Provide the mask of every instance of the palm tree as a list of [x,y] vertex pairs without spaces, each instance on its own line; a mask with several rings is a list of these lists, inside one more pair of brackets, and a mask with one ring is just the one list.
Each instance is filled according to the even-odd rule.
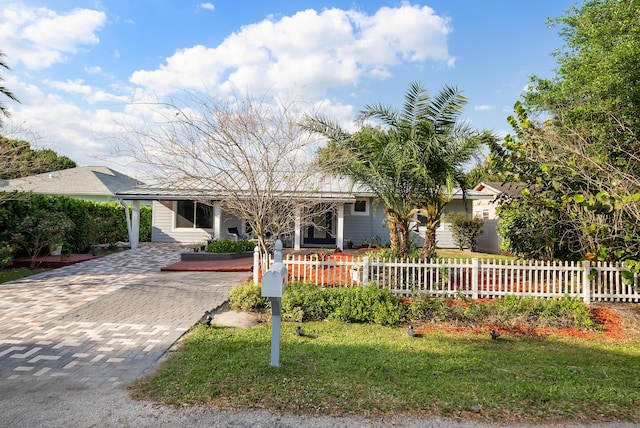
[[362,126],[358,132],[350,134],[328,119],[317,117],[306,117],[302,125],[305,129],[322,134],[329,139],[328,145],[318,151],[317,160],[321,168],[332,173],[349,177],[355,181],[368,187],[376,196],[376,202],[385,205],[385,218],[383,222],[389,230],[391,247],[398,252],[399,257],[407,257],[409,249],[409,225],[412,220],[413,200],[413,190],[409,177],[412,159],[409,152],[403,149],[396,133],[392,131],[370,126]]
[[[19,101],[12,93],[9,89],[5,87],[2,83],[4,79],[0,78],[0,93],[14,101],[19,102]],[[6,64],[2,58],[6,56],[3,52],[0,51],[0,67],[10,71],[10,67]],[[8,110],[4,105],[5,104],[0,103],[0,113],[7,118],[11,116]],[[2,120],[0,118],[0,125],[2,124]]]
[[436,249],[436,229],[442,215],[444,206],[453,196],[454,186],[459,186],[464,190],[464,167],[479,151],[481,145],[493,137],[487,132],[480,134],[465,123],[461,121],[460,116],[466,103],[466,97],[457,89],[446,86],[432,99],[425,87],[414,81],[406,93],[403,108],[399,111],[383,105],[366,106],[357,117],[360,122],[372,119],[382,122],[389,130],[394,132],[405,151],[411,155],[410,172],[407,178],[413,191],[412,201],[417,207],[411,214],[416,214],[425,227],[425,238],[420,257],[427,259],[431,258]]
[[[461,185],[464,181],[463,167],[479,150],[481,144],[491,137],[488,133],[480,134],[459,120],[467,99],[456,88],[444,87],[433,100],[420,83],[412,83],[406,94],[402,111],[381,104],[365,106],[356,118],[362,129],[354,134],[349,134],[334,123],[323,118],[306,118],[302,125],[307,129],[319,133],[330,139],[330,144],[318,153],[321,161],[327,159],[330,171],[344,174],[368,186],[377,196],[378,201],[385,205],[386,224],[389,229],[392,247],[397,246],[399,256],[404,257],[408,255],[410,242],[409,235],[411,223],[418,214],[425,226],[425,242],[421,254],[422,258],[431,258],[435,249],[435,232],[444,207],[452,197],[454,185]],[[381,123],[379,128],[364,124],[371,120]]]

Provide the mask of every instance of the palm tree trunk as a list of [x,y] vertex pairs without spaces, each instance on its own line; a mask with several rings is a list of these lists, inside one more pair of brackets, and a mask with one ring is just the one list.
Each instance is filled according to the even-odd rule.
[[398,231],[397,224],[397,220],[391,216],[389,212],[387,212],[386,224],[389,231],[390,245],[392,250],[398,249],[399,245]]
[[421,258],[425,260],[430,260],[435,252],[436,248],[436,227],[437,223],[430,223],[425,232],[424,244],[421,251]]
[[409,257],[410,248],[409,229],[408,223],[406,222],[399,223],[398,226],[400,238],[400,245],[398,253],[398,258],[404,259]]

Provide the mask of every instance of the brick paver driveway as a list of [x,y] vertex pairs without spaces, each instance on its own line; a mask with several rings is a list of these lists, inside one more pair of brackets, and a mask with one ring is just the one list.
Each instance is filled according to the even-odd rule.
[[0,381],[25,381],[61,377],[78,382],[89,388],[107,385],[119,386],[134,380],[158,360],[165,351],[201,317],[204,312],[220,306],[227,298],[229,289],[247,278],[247,273],[171,272],[160,272],[160,268],[179,260],[180,247],[176,245],[146,244],[135,250],[126,251],[0,285]]

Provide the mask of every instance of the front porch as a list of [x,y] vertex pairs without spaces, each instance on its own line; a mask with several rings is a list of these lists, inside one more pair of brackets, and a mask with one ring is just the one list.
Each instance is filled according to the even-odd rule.
[[[255,241],[255,237],[246,221],[223,211],[220,202],[213,202],[210,206],[193,201],[168,201],[154,201],[153,208],[152,242],[178,242],[186,244],[200,245],[208,240],[237,239],[246,239]],[[335,204],[335,209],[323,213],[313,218],[314,223],[308,226],[303,219],[303,213],[299,211],[295,214],[291,233],[286,236],[271,237],[271,240],[280,239],[286,247],[295,250],[310,248],[344,249],[345,211],[345,202]],[[126,211],[131,247],[136,248],[138,244],[139,219],[139,202],[134,200],[131,210]]]

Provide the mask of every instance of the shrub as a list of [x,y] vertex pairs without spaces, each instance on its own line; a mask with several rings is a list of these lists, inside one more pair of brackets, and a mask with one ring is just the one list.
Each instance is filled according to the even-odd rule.
[[456,245],[460,251],[466,248],[472,250],[477,246],[478,238],[482,232],[483,224],[483,220],[479,218],[467,215],[466,213],[453,213],[447,214],[446,218],[449,223],[450,221],[450,228],[455,245]]
[[49,212],[42,210],[36,210],[25,216],[17,225],[17,232],[12,235],[12,241],[19,246],[28,254],[31,259],[31,268],[35,268],[35,258],[51,246],[63,245],[70,238],[71,232],[75,226],[71,219],[62,212]]
[[[76,226],[65,235],[65,241],[73,252],[88,252],[91,246],[95,244],[114,244],[119,241],[128,241],[126,218],[124,214],[124,209],[122,205],[114,202],[100,203],[60,196],[53,196],[23,193],[13,195],[11,200],[5,201],[0,207],[0,240],[8,241],[15,235],[25,235],[30,233],[23,222],[26,215],[32,216],[39,212],[54,213],[62,213]],[[142,206],[140,212],[140,241],[149,241],[151,237],[151,224],[152,208]],[[27,254],[23,248],[22,254]]]
[[214,253],[240,253],[248,251],[253,251],[256,245],[256,244],[250,241],[246,240],[239,240],[237,241],[226,239],[222,240],[217,240],[210,242],[207,246],[206,251]]
[[249,282],[235,286],[229,291],[229,303],[232,309],[244,311],[248,312],[260,310],[268,307],[269,303],[268,299],[261,296],[261,289],[260,285],[250,282]]
[[446,299],[423,295],[419,295],[412,299],[408,308],[408,318],[415,321],[420,320],[429,320],[437,322],[443,321],[449,318],[451,310],[451,307],[447,304]]
[[0,269],[6,267],[11,266],[13,262],[13,247],[9,244],[5,242],[0,242]]
[[396,325],[404,321],[406,310],[403,303],[388,290],[382,290],[371,286],[366,288],[356,287],[346,287],[331,290],[332,305],[334,309],[329,318],[338,320],[342,322],[373,322],[384,325]]
[[292,283],[284,292],[282,300],[282,313],[283,319],[297,322],[326,319],[332,310],[327,297],[327,291],[324,289],[308,282]]

